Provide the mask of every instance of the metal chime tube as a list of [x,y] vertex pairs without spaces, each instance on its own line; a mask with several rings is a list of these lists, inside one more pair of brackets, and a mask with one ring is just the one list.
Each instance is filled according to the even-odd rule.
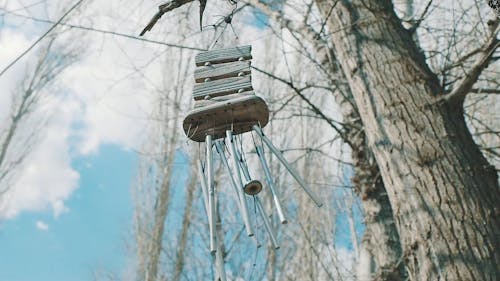
[[241,171],[243,172],[245,180],[248,181],[252,180],[251,179],[250,174],[248,168],[248,167],[244,161],[243,160],[242,156],[240,152],[237,152],[240,166],[241,167]]
[[212,253],[216,251],[216,244],[215,221],[215,195],[214,176],[213,165],[212,142],[212,135],[207,135],[205,140],[206,144],[206,163],[208,178],[208,192],[209,218],[209,222],[210,250]]
[[282,224],[286,224],[287,222],[283,212],[282,207],[279,200],[276,188],[275,188],[271,173],[266,161],[263,149],[264,148],[260,145],[256,145],[255,147],[262,166],[265,173],[266,179],[271,191],[273,197],[273,201],[277,211],[278,215],[279,218]]
[[205,210],[208,218],[210,212],[209,209],[208,198],[208,194],[207,183],[203,168],[201,161],[202,160],[198,160],[198,173],[203,196],[204,200]]
[[237,198],[237,202],[240,212],[242,215],[243,220],[248,236],[254,236],[253,231],[250,222],[247,206],[242,201],[246,202],[244,197],[242,198],[244,195],[240,188],[237,187],[236,181],[233,174],[232,174],[222,146],[220,141],[215,142],[217,151],[229,176],[232,185]]
[[266,145],[271,151],[280,161],[299,184],[308,195],[315,203],[320,208],[323,204],[316,196],[304,181],[298,174],[295,170],[288,162],[281,153],[263,133],[261,129],[256,125],[253,126],[254,131],[258,134]]
[[223,234],[221,228],[221,222],[219,210],[217,208],[216,215],[216,224],[217,222],[216,228],[216,232],[220,235],[219,240],[218,238],[216,242],[217,244],[217,250],[215,253],[215,267],[216,271],[215,278],[216,281],[227,281],[226,274],[224,266],[223,247]]
[[[271,225],[269,219],[266,214],[258,196],[254,196],[254,200],[255,200],[257,206],[257,210],[261,216],[264,223],[264,225],[271,239],[272,243],[275,248],[275,249],[279,249],[279,245],[278,245],[276,237],[271,227]],[[241,169],[247,181],[250,181],[251,179],[246,162],[245,164],[243,160],[239,162],[240,164]],[[243,159],[241,154],[236,151],[236,153],[238,153],[238,157],[239,159]],[[261,246],[259,245],[259,243],[257,247]]]
[[224,262],[222,254],[222,250],[220,246],[220,244],[215,254],[216,264],[216,268],[215,281],[227,281],[226,274],[224,266]]
[[[231,155],[232,155],[233,165],[233,172],[236,174],[239,186],[238,191],[241,196],[240,197],[243,208],[246,210],[246,211],[248,215],[248,208],[245,196],[242,191],[243,189],[243,183],[239,167],[238,158],[233,136],[232,131],[228,130],[227,129],[226,133]],[[248,236],[253,236],[253,230]]]
[[277,242],[277,240],[273,230],[272,229],[269,219],[266,214],[261,202],[258,196],[254,196],[255,199],[258,211],[260,214],[264,223],[265,228],[269,235],[274,248],[277,249],[281,248],[280,247]]

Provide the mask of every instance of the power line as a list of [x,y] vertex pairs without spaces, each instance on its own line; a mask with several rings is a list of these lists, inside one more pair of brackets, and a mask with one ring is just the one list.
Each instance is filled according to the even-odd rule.
[[0,72],[0,76],[1,76],[10,68],[16,63],[23,57],[33,48],[51,32],[56,27],[62,22],[62,20],[81,4],[84,0],[79,0],[67,11],[61,16],[57,22],[53,23],[53,25],[41,36],[27,49],[22,53],[8,65]]
[[0,14],[0,16],[3,16],[8,13],[11,13],[19,11],[26,10],[31,7],[33,7],[40,4],[45,2],[45,0],[40,0],[40,1],[30,4],[21,8],[15,9],[10,11],[4,10],[6,9],[0,8],[0,9],[4,11],[4,13]]
[[[182,45],[178,44],[168,43],[160,41],[148,39],[127,34],[113,31],[84,26],[65,23],[59,23],[58,25],[77,29],[95,32],[109,35],[113,35],[130,39],[141,41],[148,43],[156,44],[165,46],[191,50],[198,51],[206,51],[206,49],[202,48],[195,47]],[[54,24],[55,22],[51,20],[27,16],[23,15],[10,11],[0,8],[2,10],[7,14],[8,14],[37,22],[48,23]]]

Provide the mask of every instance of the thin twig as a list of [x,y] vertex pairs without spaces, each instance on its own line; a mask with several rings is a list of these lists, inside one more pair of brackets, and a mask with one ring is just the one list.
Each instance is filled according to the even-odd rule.
[[331,118],[328,117],[315,105],[306,97],[302,94],[301,89],[297,88],[294,84],[286,80],[259,68],[255,67],[256,66],[251,66],[253,69],[281,82],[285,84],[291,88],[295,93],[311,107],[311,110],[317,114],[331,126],[342,138],[342,139],[346,140],[345,134],[343,133],[341,129],[336,126],[331,119]]
[[53,30],[59,25],[62,21],[67,16],[83,2],[83,0],[79,0],[67,11],[60,17],[58,21],[53,24],[44,34],[40,37],[27,49],[22,53],[8,65],[0,72],[0,76],[1,76],[16,63],[23,57],[40,42]]
[[139,36],[143,36],[146,32],[151,30],[157,22],[164,14],[177,8],[183,5],[195,1],[193,0],[173,0],[171,1],[166,3],[159,6],[158,9],[159,10],[153,17],[148,24],[142,31]]

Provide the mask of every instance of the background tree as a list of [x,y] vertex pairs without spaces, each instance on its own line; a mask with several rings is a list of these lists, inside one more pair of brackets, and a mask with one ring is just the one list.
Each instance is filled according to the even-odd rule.
[[[498,272],[494,265],[498,260],[498,247],[495,236],[498,231],[498,222],[495,217],[495,203],[498,198],[498,186],[495,169],[488,164],[475,144],[465,124],[463,105],[467,93],[479,91],[474,86],[484,86],[481,80],[488,77],[485,67],[496,59],[495,52],[498,47],[498,20],[487,22],[483,21],[484,8],[472,12],[465,7],[449,29],[433,30],[424,28],[439,26],[428,15],[437,13],[447,4],[435,5],[430,2],[420,10],[421,14],[405,20],[410,29],[404,29],[391,1],[355,1],[351,3],[318,1],[303,4],[290,3],[298,13],[276,13],[272,2],[267,11],[261,3],[253,3],[281,25],[274,34],[285,43],[295,40],[303,42],[303,46],[294,50],[315,63],[327,78],[328,85],[344,113],[341,135],[351,146],[356,175],[354,182],[363,198],[367,220],[367,228],[375,225],[373,235],[364,237],[374,248],[370,250],[376,261],[377,271],[374,277],[387,278],[405,278],[405,273],[400,268],[405,263],[411,280],[467,278],[481,280],[494,279]],[[297,96],[304,100],[311,111],[331,125],[335,124],[304,94],[308,92],[290,75],[285,79],[264,70],[260,71],[290,87]],[[458,38],[474,38],[474,44],[467,46],[460,45]],[[482,7],[486,3],[470,1],[470,7]],[[426,35],[440,35],[436,45]],[[298,14],[305,15],[302,21],[291,21]],[[291,31],[291,37],[284,36],[281,28]],[[416,33],[419,37],[419,46],[414,41]],[[323,16],[314,13],[316,6]],[[471,25],[474,32],[465,33]],[[373,240],[379,237],[384,237],[381,241]],[[464,18],[473,20],[463,22]]]
[[[16,177],[26,158],[36,145],[46,123],[50,118],[43,108],[46,104],[51,102],[55,95],[51,91],[58,94],[57,85],[58,76],[67,68],[77,61],[82,53],[81,46],[70,43],[73,37],[79,35],[69,33],[67,29],[55,23],[44,34],[27,49],[13,60],[9,65],[2,69],[0,76],[4,75],[7,71],[24,57],[30,50],[35,49],[36,53],[32,61],[28,62],[22,61],[25,65],[26,73],[15,89],[8,94],[11,98],[9,103],[11,108],[0,115],[0,172],[0,195],[7,192],[16,183]],[[78,7],[81,1],[65,10],[59,20],[67,19],[71,12]]]
[[[347,78],[362,119],[369,145],[375,156],[392,205],[407,268],[411,280],[447,279],[494,280],[498,274],[498,241],[495,237],[499,226],[495,213],[496,201],[499,197],[498,183],[495,168],[489,165],[475,144],[465,124],[462,105],[465,98],[498,46],[497,32],[498,20],[477,61],[465,76],[454,84],[448,95],[435,75],[428,67],[422,54],[414,43],[409,32],[402,27],[390,1],[371,1],[367,3],[354,1],[350,3],[338,3],[328,21],[330,29],[340,31],[332,34],[336,56]],[[318,2],[320,9],[325,17],[332,8],[332,3]]]

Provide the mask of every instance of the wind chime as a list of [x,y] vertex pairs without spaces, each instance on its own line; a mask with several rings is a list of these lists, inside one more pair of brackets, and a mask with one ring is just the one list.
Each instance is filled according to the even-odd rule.
[[[255,239],[254,231],[250,222],[247,198],[253,197],[257,210],[274,248],[279,250],[279,244],[268,217],[258,196],[261,191],[267,189],[271,192],[273,205],[282,224],[286,224],[287,220],[280,202],[278,189],[274,184],[264,151],[263,144],[276,157],[318,207],[322,205],[320,201],[293,167],[284,157],[262,130],[267,124],[269,120],[269,110],[264,100],[254,94],[251,79],[251,45],[231,48],[214,50],[200,53],[196,56],[195,61],[197,67],[194,74],[196,83],[193,90],[194,108],[184,119],[183,126],[185,133],[189,139],[198,142],[204,142],[206,147],[205,165],[199,160],[199,174],[206,211],[208,217],[210,248],[211,253],[215,254],[217,275],[216,280],[226,281],[222,252],[218,249],[216,225],[216,215],[217,191],[214,180],[214,154],[218,155],[228,175],[235,197],[238,208],[245,226],[247,235]],[[260,139],[260,144],[255,144],[255,150],[260,161],[268,189],[260,181],[250,176],[247,163],[242,150],[242,136],[253,131]]]

